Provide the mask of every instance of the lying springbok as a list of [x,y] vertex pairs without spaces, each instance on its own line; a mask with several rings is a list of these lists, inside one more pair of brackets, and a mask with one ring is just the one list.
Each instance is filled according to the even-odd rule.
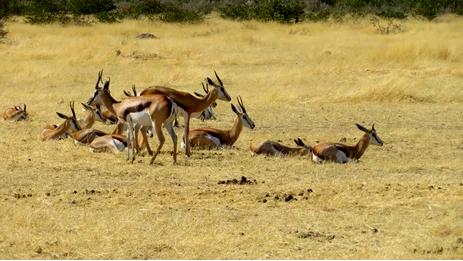
[[339,143],[320,143],[316,145],[312,148],[312,160],[317,163],[320,163],[326,161],[330,161],[338,163],[346,163],[353,160],[357,160],[363,155],[367,148],[370,144],[379,146],[383,146],[383,142],[377,134],[373,123],[371,130],[368,129],[358,124],[355,125],[362,131],[366,133],[360,138],[357,144],[352,146]]
[[74,102],[71,102],[70,105],[72,116],[67,116],[61,113],[57,112],[57,115],[61,118],[65,120],[61,125],[48,125],[41,131],[40,136],[42,141],[49,140],[53,140],[66,138],[68,136],[72,136],[74,132],[80,130],[80,127],[77,121],[74,109]]
[[[159,140],[159,145],[150,162],[151,165],[159,153],[165,141],[165,138],[162,132],[162,126],[164,125],[172,139],[174,147],[173,150],[173,159],[176,163],[177,137],[173,128],[172,124],[177,112],[177,104],[168,97],[164,95],[150,95],[133,97],[129,97],[120,101],[116,101],[111,95],[109,91],[110,80],[106,81],[101,88],[98,84],[102,76],[102,70],[98,76],[97,84],[94,93],[86,104],[104,106],[112,113],[117,115],[119,123],[123,124],[127,124],[128,130],[128,141],[127,160],[131,160],[132,164],[135,159],[136,142],[138,131],[134,126],[147,127],[153,127]],[[145,144],[149,149],[149,144],[146,135],[146,131],[141,131],[144,138]]]
[[[226,130],[222,130],[214,128],[207,127],[194,129],[190,131],[187,139],[190,143],[192,147],[196,147],[208,149],[222,147],[231,147],[235,143],[239,136],[242,130],[243,125],[250,129],[254,129],[255,125],[247,113],[243,103],[241,97],[237,97],[238,103],[240,109],[238,109],[231,103],[231,107],[233,111],[237,116],[231,129]],[[186,146],[183,141],[181,147],[185,147]]]
[[[140,93],[140,96],[155,94],[160,94],[165,95],[171,98],[178,104],[179,110],[182,114],[184,118],[184,137],[188,136],[189,128],[190,118],[197,116],[214,102],[218,99],[230,102],[231,98],[225,89],[221,80],[215,71],[215,75],[219,83],[218,85],[207,76],[206,82],[213,87],[211,91],[208,91],[207,95],[202,98],[198,98],[191,94],[186,92],[176,90],[171,88],[160,86],[148,87]],[[191,155],[189,140],[183,141],[185,144],[184,148],[185,152],[188,157]]]
[[6,120],[18,121],[22,120],[26,120],[26,119],[28,116],[28,114],[26,110],[26,106],[27,105],[23,104],[23,107],[16,105],[5,110],[5,111],[3,114],[3,119]]
[[101,106],[100,105],[96,105],[95,118],[98,121],[103,123],[107,125],[110,125],[117,124],[118,120],[117,116],[112,113],[108,110],[104,111],[101,110]]
[[305,145],[303,141],[299,138],[294,140],[294,141],[298,147],[295,148],[286,146],[274,141],[267,140],[256,144],[251,144],[250,147],[251,153],[253,156],[258,154],[262,154],[270,156],[303,156],[311,154],[312,147]]
[[125,136],[116,134],[109,134],[111,135],[106,135],[98,137],[97,137],[91,142],[90,147],[92,152],[103,152],[109,150],[115,153],[123,152],[127,147],[127,139]]
[[92,127],[95,122],[97,113],[98,114],[101,113],[96,107],[93,107],[83,103],[81,103],[85,111],[86,115],[84,119],[80,119],[79,117],[78,122],[79,126],[83,129],[88,129]]

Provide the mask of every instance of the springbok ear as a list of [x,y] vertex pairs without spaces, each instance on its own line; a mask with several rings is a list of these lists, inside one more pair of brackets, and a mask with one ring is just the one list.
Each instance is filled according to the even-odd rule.
[[92,110],[94,109],[90,106],[84,103],[81,103],[82,106],[87,110]]
[[370,131],[361,125],[356,123],[355,125],[357,126],[359,130],[366,132],[368,132]]
[[202,98],[203,97],[205,96],[197,92],[194,92],[195,95]]
[[126,96],[128,97],[132,97],[132,94],[125,90],[123,91]]
[[109,90],[110,79],[108,80],[104,83],[103,90]]
[[240,113],[237,109],[232,103],[231,106],[231,107],[233,111],[237,114],[241,114]]
[[215,88],[216,85],[208,76],[206,80],[208,84],[214,86]]
[[59,117],[66,120],[70,118],[70,117],[67,116],[61,113],[57,112],[56,112]]

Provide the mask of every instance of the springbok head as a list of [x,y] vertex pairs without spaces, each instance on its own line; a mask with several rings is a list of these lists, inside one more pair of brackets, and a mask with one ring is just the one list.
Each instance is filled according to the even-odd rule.
[[369,144],[380,146],[383,146],[384,143],[383,142],[379,136],[377,134],[373,124],[371,129],[370,130],[366,128],[359,124],[357,124],[355,125],[359,128],[358,129],[364,132],[368,135],[369,139]]
[[69,127],[68,131],[66,132],[71,133],[77,131],[81,129],[77,121],[77,120],[74,108],[74,102],[70,102],[70,107],[72,114],[72,116],[68,116],[63,114],[59,112],[56,112],[59,117],[65,120],[65,123],[63,124],[67,124]]
[[125,90],[123,91],[126,96],[129,97],[133,97],[138,96],[135,85],[134,83],[132,86],[132,89],[133,93],[129,93],[131,92]]
[[15,117],[17,121],[24,120],[26,120],[28,116],[28,114],[26,110],[26,104],[23,104],[23,107],[19,106],[21,105],[14,106],[14,108],[17,112],[17,116]]
[[102,79],[103,71],[102,69],[98,74],[98,77],[96,82],[94,94],[91,96],[87,102],[88,105],[92,106],[97,104],[102,105],[104,105],[103,100],[105,96],[110,96],[109,88],[110,82],[110,78],[108,78],[108,80],[104,82],[103,87],[99,87],[100,82],[103,83]]
[[232,110],[236,113],[240,120],[242,124],[246,127],[250,129],[254,129],[255,128],[255,124],[254,123],[247,113],[241,98],[240,96],[237,97],[238,105],[239,109],[237,109],[232,103],[231,106]]
[[[213,109],[213,108],[217,106],[217,102],[215,100],[214,102],[203,111],[202,110],[200,117],[199,115],[199,119],[203,121],[208,120],[216,120],[215,113]],[[209,88],[207,82],[205,87],[204,83],[203,82],[202,85],[204,92],[205,90],[206,95],[209,93]],[[198,92],[194,92],[195,95],[201,98],[203,98],[206,96]]]
[[310,152],[312,151],[312,147],[309,146],[305,144],[302,140],[303,139],[297,138],[295,139],[294,140],[295,144],[299,147],[302,147],[305,151]]
[[208,77],[206,78],[206,82],[218,90],[218,99],[230,102],[231,101],[231,97],[230,96],[225,89],[225,88],[223,85],[223,83],[217,74],[215,70],[215,75],[219,83],[219,85]]

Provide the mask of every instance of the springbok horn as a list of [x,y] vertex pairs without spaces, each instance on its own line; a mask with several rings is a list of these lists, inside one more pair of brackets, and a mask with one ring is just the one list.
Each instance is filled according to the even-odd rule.
[[238,103],[240,106],[244,114],[245,112],[246,114],[246,111],[243,103],[242,100],[241,96],[239,96],[237,97]]
[[97,79],[95,88],[98,88],[98,86],[101,80],[103,73],[103,68],[102,70],[98,72],[98,78]]
[[215,70],[214,73],[215,71],[215,75],[221,86],[223,86],[223,84],[221,80],[217,74]]
[[134,83],[132,86],[132,88],[134,96],[137,96],[137,93],[136,88]]

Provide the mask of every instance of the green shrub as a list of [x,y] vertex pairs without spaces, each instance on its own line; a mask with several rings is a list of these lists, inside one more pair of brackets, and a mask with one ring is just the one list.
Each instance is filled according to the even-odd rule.
[[236,1],[232,3],[227,3],[219,8],[219,12],[222,17],[227,18],[238,20],[248,20],[253,18],[253,11],[251,7],[247,6],[247,4],[243,1]]
[[118,13],[114,12],[108,12],[104,11],[106,12],[102,12],[95,14],[95,16],[98,20],[99,21],[105,23],[112,23],[119,22],[120,15]]
[[6,37],[7,33],[8,33],[4,27],[4,22],[3,18],[0,18],[0,43],[2,39]]
[[218,9],[222,17],[234,19],[245,20],[253,19],[265,21],[293,22],[297,22],[302,18],[306,4],[300,0],[257,0],[251,3],[243,1],[229,2]]
[[175,2],[170,2],[162,5],[162,12],[160,16],[161,21],[170,22],[198,22],[204,20],[204,13],[198,10],[193,10],[188,8],[184,6],[179,2],[173,3]]
[[112,0],[69,0],[70,10],[71,12],[75,14],[82,15],[106,13],[116,8]]

